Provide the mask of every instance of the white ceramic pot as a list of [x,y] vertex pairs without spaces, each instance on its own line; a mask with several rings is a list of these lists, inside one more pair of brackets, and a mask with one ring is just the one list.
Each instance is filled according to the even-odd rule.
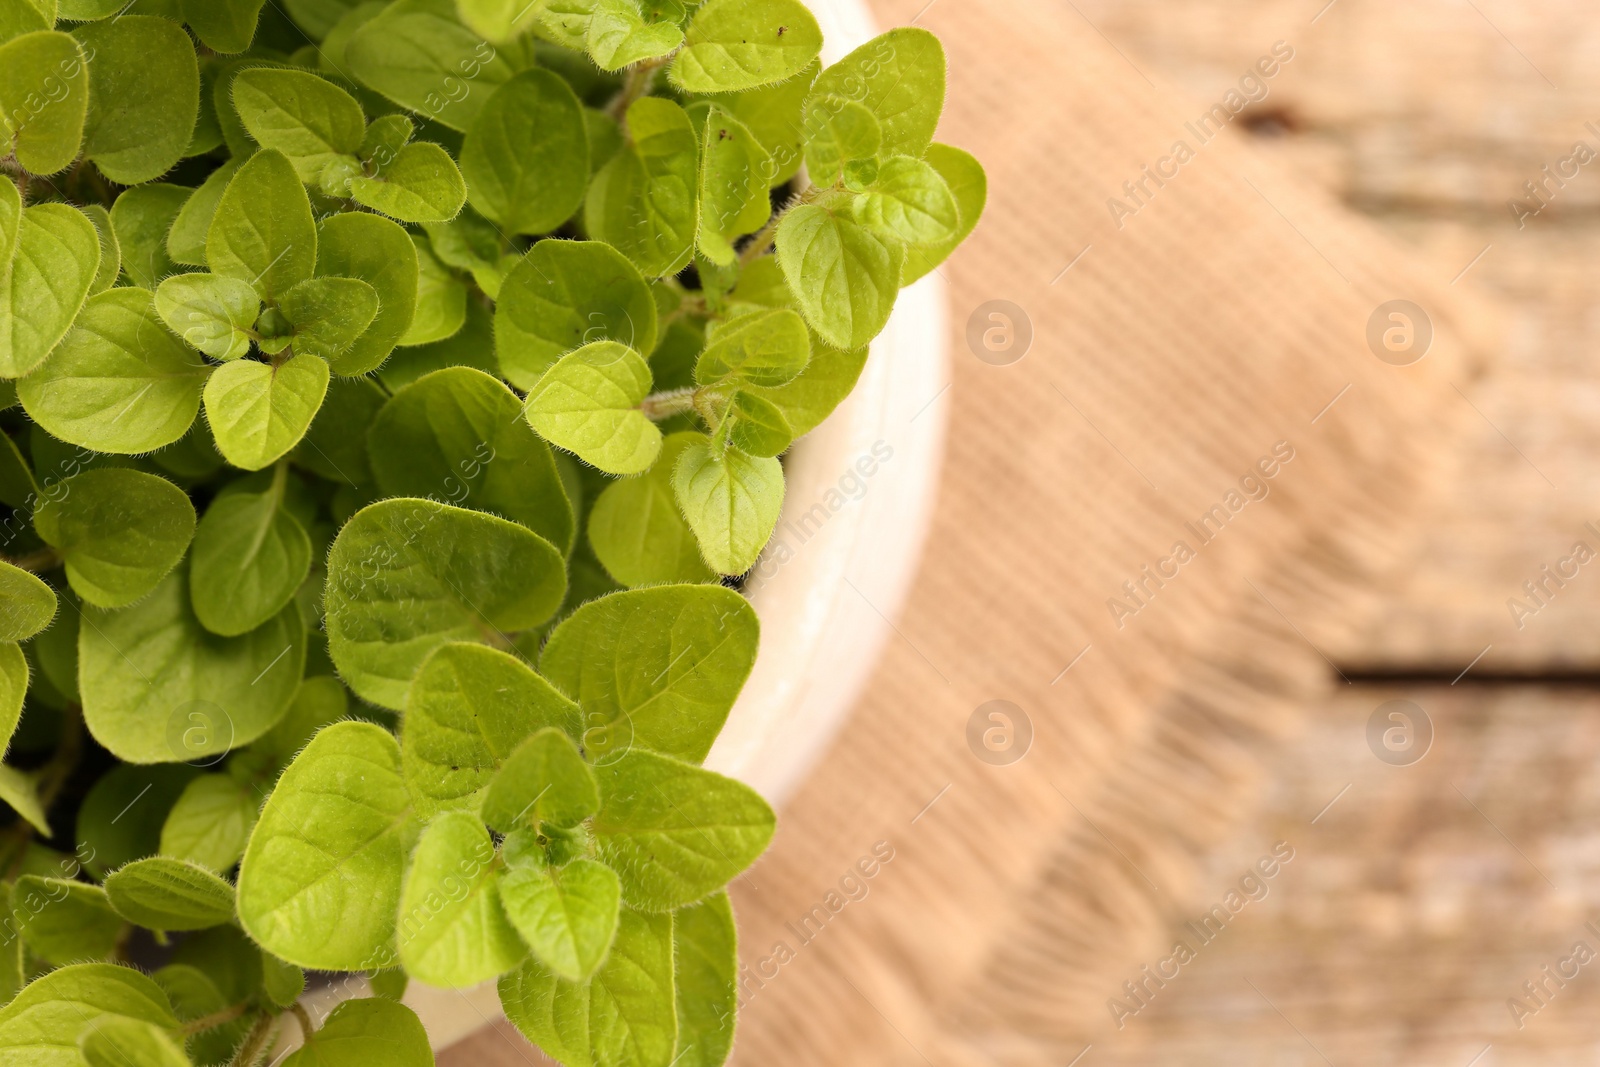
[[[786,500],[777,532],[749,579],[746,590],[761,621],[761,644],[754,670],[707,760],[707,767],[744,780],[780,808],[832,739],[869,676],[916,569],[934,503],[949,405],[948,306],[944,281],[935,271],[901,292],[887,327],[874,343],[856,390],[824,423],[794,446],[786,460]],[[423,1020],[435,1049],[444,1049],[502,1017],[494,982],[468,990],[443,990],[412,983],[404,1000]],[[864,0],[808,0],[825,34],[824,63],[834,62],[878,33]],[[342,999],[368,994],[364,981],[355,978],[309,995],[306,1002],[318,1018]],[[286,1026],[284,1052],[299,1045],[297,1026]]]

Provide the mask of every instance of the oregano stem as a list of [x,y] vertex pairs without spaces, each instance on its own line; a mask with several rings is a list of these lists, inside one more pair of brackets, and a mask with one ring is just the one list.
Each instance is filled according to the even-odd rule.
[[55,752],[48,763],[40,770],[38,782],[38,796],[41,809],[48,811],[81,759],[83,749],[84,727],[81,705],[76,702],[68,702],[62,713],[62,733]]
[[306,1009],[298,1001],[290,1005],[290,1010],[294,1015],[302,1031],[304,1044],[310,1044],[316,1029]]
[[668,55],[641,61],[628,69],[622,88],[607,106],[606,113],[617,122],[623,122],[627,111],[633,102],[648,94],[653,85],[657,73],[676,56],[676,50]]
[[244,1001],[229,1007],[193,1020],[183,1025],[179,1031],[185,1036],[191,1036],[224,1025],[241,1017],[251,1008],[250,1001]]
[[15,557],[0,557],[14,567],[34,573],[43,573],[53,569],[61,564],[63,560],[62,552],[54,547],[46,547],[30,553]]
[[254,1067],[264,1048],[271,1034],[277,1016],[265,1012],[251,1030],[231,1061],[229,1067]]
[[679,414],[696,410],[695,387],[690,386],[656,393],[646,397],[640,404],[640,410],[645,416],[653,421],[661,421]]

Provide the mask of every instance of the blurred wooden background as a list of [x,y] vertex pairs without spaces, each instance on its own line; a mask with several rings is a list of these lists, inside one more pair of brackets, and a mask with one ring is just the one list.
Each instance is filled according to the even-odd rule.
[[[1329,654],[1353,679],[1279,765],[1265,816],[1211,863],[1219,896],[1273,839],[1291,840],[1299,851],[1269,895],[1111,1040],[1087,1053],[1082,1064],[1438,1064],[1442,1067],[1595,1064],[1600,1048],[1600,967],[1586,966],[1565,987],[1544,979],[1580,940],[1600,953],[1600,939],[1583,926],[1600,915],[1600,566],[1586,565],[1518,629],[1508,603],[1581,541],[1600,551],[1600,453],[1600,23],[1591,4],[1497,0],[1187,0],[1074,0],[1082,14],[1151,79],[1180,86],[1200,113],[1279,39],[1297,53],[1247,116],[1256,142],[1433,261],[1440,279],[1499,303],[1506,327],[1486,376],[1461,390],[1479,414],[1460,477],[1446,492],[1375,629]],[[1366,719],[1389,698],[1408,698],[1427,710],[1436,732],[1431,752],[1413,766],[1388,766],[1373,758],[1362,739]],[[1596,156],[1560,184],[1547,178],[1581,143]],[[1545,1007],[1526,994],[1524,981],[1545,982]],[[1528,182],[1544,183],[1544,205],[1527,193]],[[1510,997],[1538,1012],[1512,1014]],[[1519,219],[1511,200],[1538,212]]]

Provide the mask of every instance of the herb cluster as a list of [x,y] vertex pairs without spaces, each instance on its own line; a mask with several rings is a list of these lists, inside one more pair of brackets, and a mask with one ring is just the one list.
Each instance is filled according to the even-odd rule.
[[[782,454],[848,396],[901,288],[933,269],[973,229],[984,204],[984,172],[967,153],[931,142],[944,97],[944,53],[925,30],[892,30],[823,70],[818,23],[797,0],[89,0],[0,0],[0,739],[0,797],[17,815],[0,848],[0,1065],[156,1067],[263,1063],[287,1014],[297,1018],[308,1046],[287,1064],[431,1064],[426,1033],[399,1000],[408,979],[454,988],[496,979],[508,1016],[540,1048],[567,1065],[690,1067],[723,1063],[736,1025],[736,933],[725,885],[757,859],[774,833],[773,811],[750,788],[701,767],[755,659],[759,628],[747,601],[719,580],[748,570],[773,532],[783,497]],[[298,1002],[309,970],[366,973],[375,993],[315,1020]]]

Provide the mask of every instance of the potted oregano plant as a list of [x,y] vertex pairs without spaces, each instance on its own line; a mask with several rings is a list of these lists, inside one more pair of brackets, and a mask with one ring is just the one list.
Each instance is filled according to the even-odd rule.
[[[769,539],[783,498],[783,454],[848,395],[901,287],[932,269],[973,229],[984,203],[982,168],[964,152],[932,142],[945,91],[943,51],[925,30],[893,30],[822,69],[818,23],[798,0],[241,0],[0,0],[0,516],[1,797],[15,815],[0,837],[0,1065],[258,1065],[272,1056],[292,1015],[304,1046],[288,1064],[431,1064],[428,1035],[400,998],[409,980],[455,988],[496,980],[507,1016],[544,1051],[567,1065],[720,1064],[736,1027],[736,930],[724,886],[760,856],[774,830],[772,809],[750,788],[700,766],[751,668],[758,620],[735,586]],[[367,975],[374,993],[317,1018],[299,1003],[308,971]]]

